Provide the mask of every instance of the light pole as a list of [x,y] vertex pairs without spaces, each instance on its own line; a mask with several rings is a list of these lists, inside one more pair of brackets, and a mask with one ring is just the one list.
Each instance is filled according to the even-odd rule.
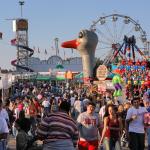
[[59,48],[58,45],[59,39],[57,38],[54,39],[55,43],[56,56],[58,56],[59,52]]
[[23,16],[22,7],[24,5],[24,1],[19,1],[19,5],[21,6],[21,18]]
[[150,40],[149,42],[148,40],[147,45],[148,57],[150,56]]

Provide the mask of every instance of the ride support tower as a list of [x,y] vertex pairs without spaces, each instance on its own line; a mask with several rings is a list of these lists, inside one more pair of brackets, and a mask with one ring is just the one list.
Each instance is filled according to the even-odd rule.
[[17,66],[27,67],[27,69],[29,65],[28,63],[29,55],[29,51],[25,49],[24,48],[19,46],[20,45],[27,47],[28,47],[28,20],[26,19],[20,18],[22,19],[17,19],[13,21],[13,31],[16,32],[16,38],[15,36],[16,42],[15,44],[17,48],[17,61],[16,70],[19,72],[21,72],[25,70]]

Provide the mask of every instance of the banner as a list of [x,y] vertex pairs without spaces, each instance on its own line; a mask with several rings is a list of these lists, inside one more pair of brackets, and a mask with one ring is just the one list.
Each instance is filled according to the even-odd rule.
[[106,66],[104,65],[100,65],[97,69],[96,74],[96,78],[97,76],[98,80],[102,81],[106,79],[108,74],[108,70]]
[[101,93],[105,92],[106,90],[106,86],[105,81],[100,81],[98,84],[98,92]]

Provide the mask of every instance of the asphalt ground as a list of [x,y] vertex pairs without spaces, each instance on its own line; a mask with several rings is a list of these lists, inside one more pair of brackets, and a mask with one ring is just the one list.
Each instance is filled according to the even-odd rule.
[[[16,140],[11,134],[8,139],[8,150],[16,150]],[[129,148],[122,147],[122,150],[129,150]],[[148,150],[147,146],[147,142],[146,144],[146,146],[145,150]],[[38,144],[41,144],[40,140],[39,142],[38,140]],[[63,150],[63,149],[62,148],[62,150]]]

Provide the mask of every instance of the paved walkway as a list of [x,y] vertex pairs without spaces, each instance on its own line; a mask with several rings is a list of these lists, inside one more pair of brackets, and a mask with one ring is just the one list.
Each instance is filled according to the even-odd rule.
[[[9,135],[8,142],[8,150],[16,150],[16,139],[11,135]],[[39,146],[43,144],[42,143],[41,141],[37,141],[37,143]]]
[[[8,141],[8,147],[9,149],[7,150],[16,150],[16,142],[15,138],[11,135],[10,134]],[[130,150],[127,148],[122,148],[122,150]],[[41,144],[41,142],[38,143]],[[147,148],[144,149],[147,150]],[[147,146],[147,143],[146,144]]]
[[[11,135],[10,134],[8,141],[8,146],[9,150],[16,150],[16,142],[15,138]],[[123,148],[123,150],[130,150],[127,148]]]
[[9,150],[16,150],[16,140],[11,134],[8,139],[8,146]]

